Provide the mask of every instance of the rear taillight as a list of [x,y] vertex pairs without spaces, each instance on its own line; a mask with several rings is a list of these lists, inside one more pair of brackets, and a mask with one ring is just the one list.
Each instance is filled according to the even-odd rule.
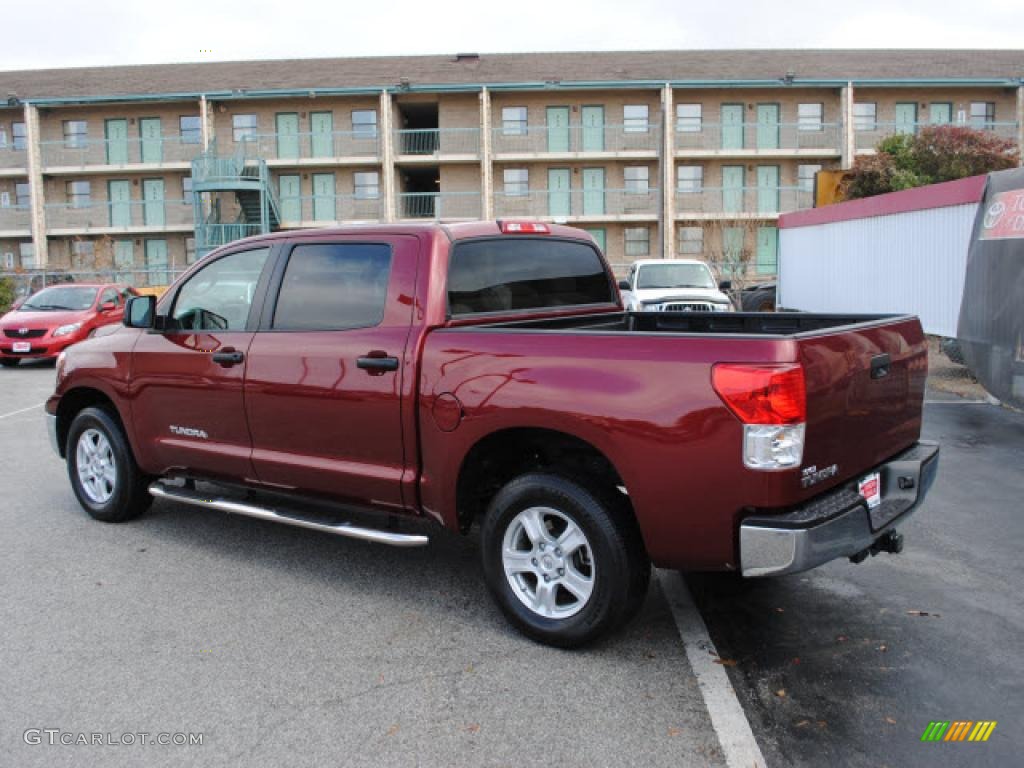
[[802,460],[806,415],[806,388],[803,368],[799,365],[716,364],[712,372],[712,383],[716,392],[726,405],[744,424],[744,463],[748,468],[771,471],[788,469],[798,466]]

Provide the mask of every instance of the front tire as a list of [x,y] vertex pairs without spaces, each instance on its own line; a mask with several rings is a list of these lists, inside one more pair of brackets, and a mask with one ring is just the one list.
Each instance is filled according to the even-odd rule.
[[498,492],[488,509],[481,531],[483,568],[489,590],[507,619],[525,634],[542,643],[567,648],[582,646],[613,629],[631,616],[642,601],[649,581],[650,565],[634,522],[615,490],[593,489],[565,477],[543,473],[530,473],[514,479]]
[[89,406],[76,415],[69,429],[66,447],[67,466],[72,488],[80,504],[91,517],[104,522],[123,522],[141,515],[150,505],[153,499],[148,492],[149,478],[139,470],[119,422],[107,409]]
[[4,358],[0,358],[0,366],[7,368],[11,368],[16,367],[20,364],[21,360],[18,358],[2,357]]

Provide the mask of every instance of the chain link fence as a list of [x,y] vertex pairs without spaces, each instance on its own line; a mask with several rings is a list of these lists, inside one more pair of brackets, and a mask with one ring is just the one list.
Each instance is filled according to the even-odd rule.
[[186,267],[170,267],[151,269],[64,270],[24,270],[0,272],[0,281],[11,287],[16,299],[22,299],[48,286],[72,283],[117,283],[130,285],[139,289],[160,288],[168,285],[185,271]]

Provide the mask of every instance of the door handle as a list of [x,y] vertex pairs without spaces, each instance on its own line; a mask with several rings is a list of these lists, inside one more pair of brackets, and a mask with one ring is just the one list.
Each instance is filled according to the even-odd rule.
[[398,370],[399,362],[398,358],[389,356],[383,351],[376,350],[368,353],[367,355],[357,358],[357,367],[366,370],[372,375],[378,375],[385,372]]
[[212,361],[224,367],[230,367],[244,362],[244,353],[230,348],[212,354]]

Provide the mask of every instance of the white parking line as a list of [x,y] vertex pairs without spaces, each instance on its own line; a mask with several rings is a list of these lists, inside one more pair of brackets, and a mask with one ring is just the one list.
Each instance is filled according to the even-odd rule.
[[8,418],[8,417],[16,415],[30,411],[34,409],[42,408],[45,404],[45,402],[14,411],[0,415],[0,419]]
[[692,669],[695,675],[713,726],[724,754],[727,765],[731,768],[764,768],[766,764],[744,712],[723,666],[713,661],[719,657],[702,618],[680,574],[658,569],[657,574],[660,585],[668,601]]
[[989,404],[994,405],[998,403],[993,403],[987,400],[926,400],[922,401],[927,405],[949,404],[962,405]]

